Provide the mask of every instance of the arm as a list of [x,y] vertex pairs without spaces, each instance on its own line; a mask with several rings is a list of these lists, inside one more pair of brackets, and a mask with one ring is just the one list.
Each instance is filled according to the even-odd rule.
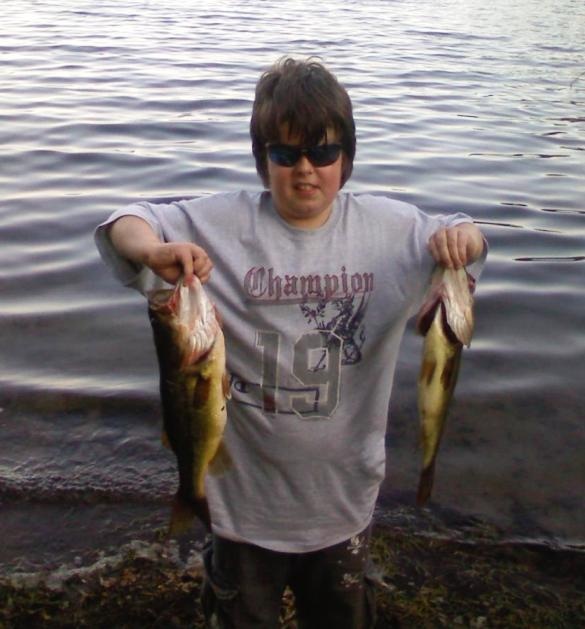
[[480,258],[484,250],[485,242],[482,233],[474,223],[461,223],[453,227],[438,229],[429,240],[428,246],[431,254],[437,263],[449,268],[459,268],[471,264]]
[[186,242],[173,242],[167,243],[160,241],[158,237],[147,222],[140,217],[127,215],[120,218],[109,226],[109,234],[112,244],[119,254],[134,263],[147,266],[156,274],[166,281],[174,284],[183,274],[187,285],[191,283],[193,274],[197,275],[202,282],[207,282],[212,268],[212,264],[204,249],[192,243]]

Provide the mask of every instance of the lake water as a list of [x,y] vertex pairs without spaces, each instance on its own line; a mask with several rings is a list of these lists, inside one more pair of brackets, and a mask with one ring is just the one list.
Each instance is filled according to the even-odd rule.
[[476,329],[471,349],[467,350],[440,455],[432,505],[421,513],[413,507],[420,457],[417,447],[416,380],[422,342],[409,330],[404,342],[394,391],[388,434],[388,478],[383,487],[377,518],[449,535],[493,525],[507,539],[520,537],[579,547],[585,543],[585,428],[585,6],[581,0],[414,0],[312,2],[132,0],[4,0],[0,30],[0,519],[2,571],[36,570],[76,559],[77,563],[134,539],[146,539],[167,520],[167,501],[176,486],[175,459],[161,447],[157,365],[142,297],[118,285],[98,257],[92,239],[93,228],[113,210],[136,199],[170,200],[241,188],[259,189],[249,144],[248,125],[254,86],[259,74],[282,54],[319,55],[350,91],[358,130],[358,151],[349,191],[382,193],[414,203],[430,212],[465,210],[480,224],[490,242],[490,257],[477,292]]

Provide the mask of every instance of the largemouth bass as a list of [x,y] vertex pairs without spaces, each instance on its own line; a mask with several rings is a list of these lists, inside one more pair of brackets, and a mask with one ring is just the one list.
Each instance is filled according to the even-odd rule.
[[425,504],[429,498],[432,490],[436,458],[444,427],[450,401],[456,385],[463,345],[469,346],[473,332],[473,300],[474,280],[463,268],[456,270],[438,267],[432,275],[431,284],[417,320],[417,329],[424,337],[422,362],[418,382],[418,405],[421,428],[421,441],[423,448],[423,462],[417,494],[417,503],[421,506]]
[[224,338],[214,307],[208,298],[198,278],[194,277],[193,286],[184,286],[181,280],[175,288],[152,291],[148,296],[149,313],[160,370],[160,388],[164,426],[163,439],[172,449],[178,461],[179,485],[173,504],[169,531],[171,535],[177,535],[187,530],[196,515],[210,529],[210,515],[205,490],[205,476],[210,469],[218,473],[226,469],[230,459],[222,446],[222,437],[226,420],[226,399],[229,388],[225,364],[226,358]]

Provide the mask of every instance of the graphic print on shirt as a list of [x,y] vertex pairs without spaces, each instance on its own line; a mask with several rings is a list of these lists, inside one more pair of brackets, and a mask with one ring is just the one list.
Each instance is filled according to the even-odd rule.
[[327,418],[333,416],[341,395],[341,367],[360,363],[361,351],[366,339],[364,320],[369,298],[374,288],[374,273],[349,273],[344,265],[337,273],[303,275],[277,274],[273,268],[253,267],[245,273],[243,285],[244,293],[251,307],[293,306],[299,309],[299,316],[294,324],[300,333],[293,341],[274,330],[257,330],[255,339],[257,371],[260,375],[258,382],[250,382],[238,374],[232,374],[232,401],[237,404],[244,404],[260,408],[267,413],[294,414],[302,418]]
[[366,339],[365,330],[363,320],[367,307],[369,293],[364,293],[358,299],[355,293],[346,297],[330,300],[322,299],[316,304],[302,304],[301,309],[308,323],[317,329],[327,331],[331,334],[341,337],[343,341],[343,348],[342,365],[351,365],[359,363],[361,359],[361,349]]

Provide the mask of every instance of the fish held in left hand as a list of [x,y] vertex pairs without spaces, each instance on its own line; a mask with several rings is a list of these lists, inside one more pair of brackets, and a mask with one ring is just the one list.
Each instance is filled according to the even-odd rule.
[[469,346],[472,338],[474,322],[473,309],[473,295],[475,280],[462,268],[456,270],[442,267],[437,267],[433,274],[430,286],[417,319],[417,331],[425,337],[423,348],[423,356],[418,382],[418,405],[421,428],[421,441],[423,448],[423,462],[417,494],[417,504],[422,507],[428,500],[432,491],[436,458],[446,419],[449,406],[456,384],[463,345]]
[[148,307],[160,371],[160,388],[164,427],[163,438],[176,455],[179,475],[179,487],[173,503],[169,531],[170,535],[179,535],[187,530],[195,516],[199,518],[209,531],[212,525],[205,490],[205,477],[208,472],[223,473],[231,463],[222,439],[227,418],[226,403],[229,387],[226,369],[226,357],[224,337],[213,305],[207,296],[198,278],[194,277],[192,285],[186,286],[180,280],[175,288],[152,291],[148,295]]

